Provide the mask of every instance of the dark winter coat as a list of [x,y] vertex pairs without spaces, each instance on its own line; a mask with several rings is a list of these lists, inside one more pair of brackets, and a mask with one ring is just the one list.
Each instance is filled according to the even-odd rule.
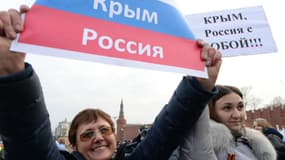
[[277,129],[271,128],[265,128],[264,127],[263,132],[267,137],[270,141],[274,147],[277,153],[277,160],[285,160],[285,143],[281,140],[283,139],[283,135],[276,130]]

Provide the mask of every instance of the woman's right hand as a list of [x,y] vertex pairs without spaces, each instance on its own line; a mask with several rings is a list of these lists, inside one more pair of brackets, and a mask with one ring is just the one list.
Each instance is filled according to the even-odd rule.
[[24,70],[24,64],[25,54],[20,52],[14,52],[9,50],[9,49],[11,45],[11,41],[16,38],[16,34],[22,32],[23,30],[23,23],[21,19],[21,14],[26,12],[30,9],[29,8],[28,6],[22,5],[20,8],[20,12],[15,9],[10,9],[7,11],[1,11],[0,14],[0,76],[6,76],[10,74],[16,73],[21,71]]

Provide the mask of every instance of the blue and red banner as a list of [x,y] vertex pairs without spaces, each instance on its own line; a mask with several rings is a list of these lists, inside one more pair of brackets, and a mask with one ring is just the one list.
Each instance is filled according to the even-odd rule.
[[105,63],[156,69],[167,71],[178,72],[203,77],[208,77],[205,68],[200,58],[200,50],[197,46],[195,39],[184,16],[171,4],[167,0],[162,1],[156,0],[149,1],[135,0],[37,0],[30,10],[25,16],[25,30],[12,45],[12,50],[28,52],[49,55],[88,60],[93,60]]

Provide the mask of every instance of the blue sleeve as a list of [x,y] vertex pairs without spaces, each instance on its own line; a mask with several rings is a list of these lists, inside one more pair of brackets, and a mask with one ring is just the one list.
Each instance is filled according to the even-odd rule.
[[55,142],[53,139],[51,129],[48,112],[46,108],[42,91],[41,85],[38,78],[31,65],[26,64],[25,70],[15,74],[0,78],[0,132],[4,145],[6,154],[5,160],[44,160],[65,160],[60,154],[56,147]]
[[125,159],[130,160],[164,160],[168,159],[173,152],[178,146],[189,131],[194,125],[199,118],[205,107],[212,96],[217,93],[216,87],[212,92],[208,92],[203,90],[195,78],[188,77],[184,77],[178,86],[172,97],[169,102],[162,110],[156,118],[152,126],[143,141],[139,144],[135,150],[130,156]]

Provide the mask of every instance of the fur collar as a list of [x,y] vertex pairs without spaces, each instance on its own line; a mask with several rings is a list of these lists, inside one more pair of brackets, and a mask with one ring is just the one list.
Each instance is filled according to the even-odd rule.
[[[256,130],[249,128],[245,128],[245,134],[244,136],[248,138],[249,143],[252,148],[253,152],[259,160],[275,160],[277,156],[274,148],[269,140],[260,132]],[[212,138],[213,148],[214,146],[214,151],[217,152],[225,150],[234,142],[234,140],[233,136],[228,128],[224,125],[216,122],[212,120],[210,122],[210,130]]]

